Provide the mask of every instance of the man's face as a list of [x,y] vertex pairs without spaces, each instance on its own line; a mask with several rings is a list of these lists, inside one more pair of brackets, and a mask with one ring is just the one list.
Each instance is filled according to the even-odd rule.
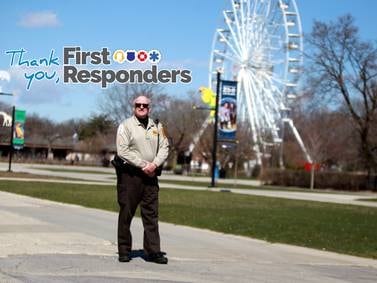
[[142,119],[147,117],[150,111],[150,102],[148,98],[143,96],[141,96],[137,98],[134,103],[134,115],[137,117]]

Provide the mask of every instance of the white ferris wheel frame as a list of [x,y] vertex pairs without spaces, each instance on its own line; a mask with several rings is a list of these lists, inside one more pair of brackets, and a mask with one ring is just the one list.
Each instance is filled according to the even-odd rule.
[[[292,130],[296,139],[304,153],[306,161],[313,163],[296,128],[289,114],[293,101],[297,98],[296,89],[303,62],[303,39],[300,16],[295,0],[245,0],[235,1],[231,0],[232,9],[223,11],[225,26],[216,30],[213,40],[211,56],[209,66],[209,87],[216,90],[216,72],[221,72],[224,79],[239,81],[237,100],[239,119],[248,122],[251,128],[253,148],[256,154],[257,163],[261,165],[261,158],[263,150],[266,146],[281,144],[284,131],[284,124],[287,123]],[[282,157],[280,161],[282,167]]]

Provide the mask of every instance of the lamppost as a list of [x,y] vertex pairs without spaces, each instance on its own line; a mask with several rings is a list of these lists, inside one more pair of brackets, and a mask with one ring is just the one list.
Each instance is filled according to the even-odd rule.
[[214,187],[216,186],[215,181],[215,177],[217,158],[217,153],[218,133],[218,112],[219,104],[220,88],[221,78],[221,74],[218,70],[217,75],[217,80],[216,95],[215,114],[213,143],[212,154],[212,158],[211,179],[211,183],[210,187]]

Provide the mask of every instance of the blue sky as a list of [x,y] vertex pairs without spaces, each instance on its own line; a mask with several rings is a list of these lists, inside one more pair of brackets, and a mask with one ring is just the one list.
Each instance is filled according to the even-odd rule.
[[[164,66],[187,68],[192,71],[192,82],[187,85],[181,84],[165,86],[165,91],[171,95],[182,96],[190,90],[196,91],[201,85],[207,85],[208,64],[213,34],[216,28],[220,27],[222,10],[229,7],[229,1],[221,0],[189,0],[183,1],[173,0],[117,1],[113,0],[103,1],[42,1],[31,0],[27,1],[0,1],[0,70],[10,71],[11,75],[11,82],[0,81],[3,91],[16,91],[18,95],[14,97],[0,96],[0,101],[15,105],[29,112],[34,112],[57,121],[61,121],[71,118],[84,118],[98,112],[98,105],[104,90],[95,84],[77,86],[56,84],[51,81],[35,82],[30,91],[26,91],[26,81],[21,77],[22,73],[10,69],[10,56],[5,55],[5,51],[14,49],[25,48],[30,59],[47,57],[52,49],[56,50],[58,57],[62,59],[62,46],[80,45],[84,50],[99,50],[105,46],[114,51],[118,49],[158,49],[162,52]],[[339,16],[349,12],[353,15],[364,39],[376,40],[377,17],[374,15],[377,10],[377,0],[296,0],[301,14],[304,33],[309,33],[314,19],[325,21],[334,20]]]

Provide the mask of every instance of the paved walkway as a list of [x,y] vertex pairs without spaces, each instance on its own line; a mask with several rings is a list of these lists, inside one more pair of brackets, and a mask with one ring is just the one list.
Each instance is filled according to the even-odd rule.
[[[35,174],[50,176],[63,177],[76,178],[93,181],[107,181],[105,182],[113,181],[115,177],[115,172],[113,168],[81,166],[52,165],[44,164],[33,164],[13,163],[12,166],[12,171],[17,172],[25,172]],[[169,174],[164,174],[159,178],[162,180],[184,181],[203,182],[210,184],[210,178],[197,176],[197,177]],[[260,181],[256,180],[240,179],[237,180],[233,179],[221,179],[219,184],[224,184],[228,185],[230,184],[255,186],[259,186],[261,185]],[[107,174],[102,174],[67,172],[46,170],[46,168],[53,169],[86,171],[99,172],[105,173]],[[8,168],[8,164],[3,162],[2,164],[0,161],[0,170],[6,171]]]
[[377,261],[373,260],[281,244],[273,244],[257,240],[164,223],[160,225],[162,247],[169,257],[169,265],[160,265],[146,262],[141,258],[142,238],[142,225],[140,219],[135,219],[132,228],[134,239],[134,259],[129,263],[118,263],[116,252],[116,228],[117,214],[109,212],[72,205],[67,205],[8,193],[0,192],[0,282],[157,282],[326,282],[330,283],[351,282],[374,282],[377,277]]
[[[315,201],[344,204],[358,205],[362,206],[377,207],[377,201],[361,201],[361,199],[377,199],[377,193],[365,192],[353,193],[349,192],[345,193],[337,192],[307,192],[274,190],[258,189],[240,189],[234,188],[238,185],[260,186],[259,181],[253,180],[236,180],[236,184],[232,184],[235,180],[221,180],[217,188],[210,189],[206,186],[191,186],[172,184],[163,181],[175,181],[208,182],[209,185],[210,179],[207,177],[191,177],[185,176],[164,174],[160,179],[160,188],[196,190],[210,190],[220,192],[226,191],[227,192],[242,194],[291,199]],[[12,164],[13,171],[18,172],[25,172],[40,175],[82,179],[83,181],[64,180],[38,179],[27,179],[19,178],[16,180],[25,181],[62,182],[67,183],[78,183],[104,185],[115,185],[115,176],[113,168],[74,166],[44,165],[37,164]],[[96,174],[90,173],[68,172],[46,170],[45,168],[72,170],[81,170],[96,172],[103,172]],[[0,170],[6,170],[8,164],[4,163],[0,163]],[[0,179],[16,179],[14,178],[0,178]]]

